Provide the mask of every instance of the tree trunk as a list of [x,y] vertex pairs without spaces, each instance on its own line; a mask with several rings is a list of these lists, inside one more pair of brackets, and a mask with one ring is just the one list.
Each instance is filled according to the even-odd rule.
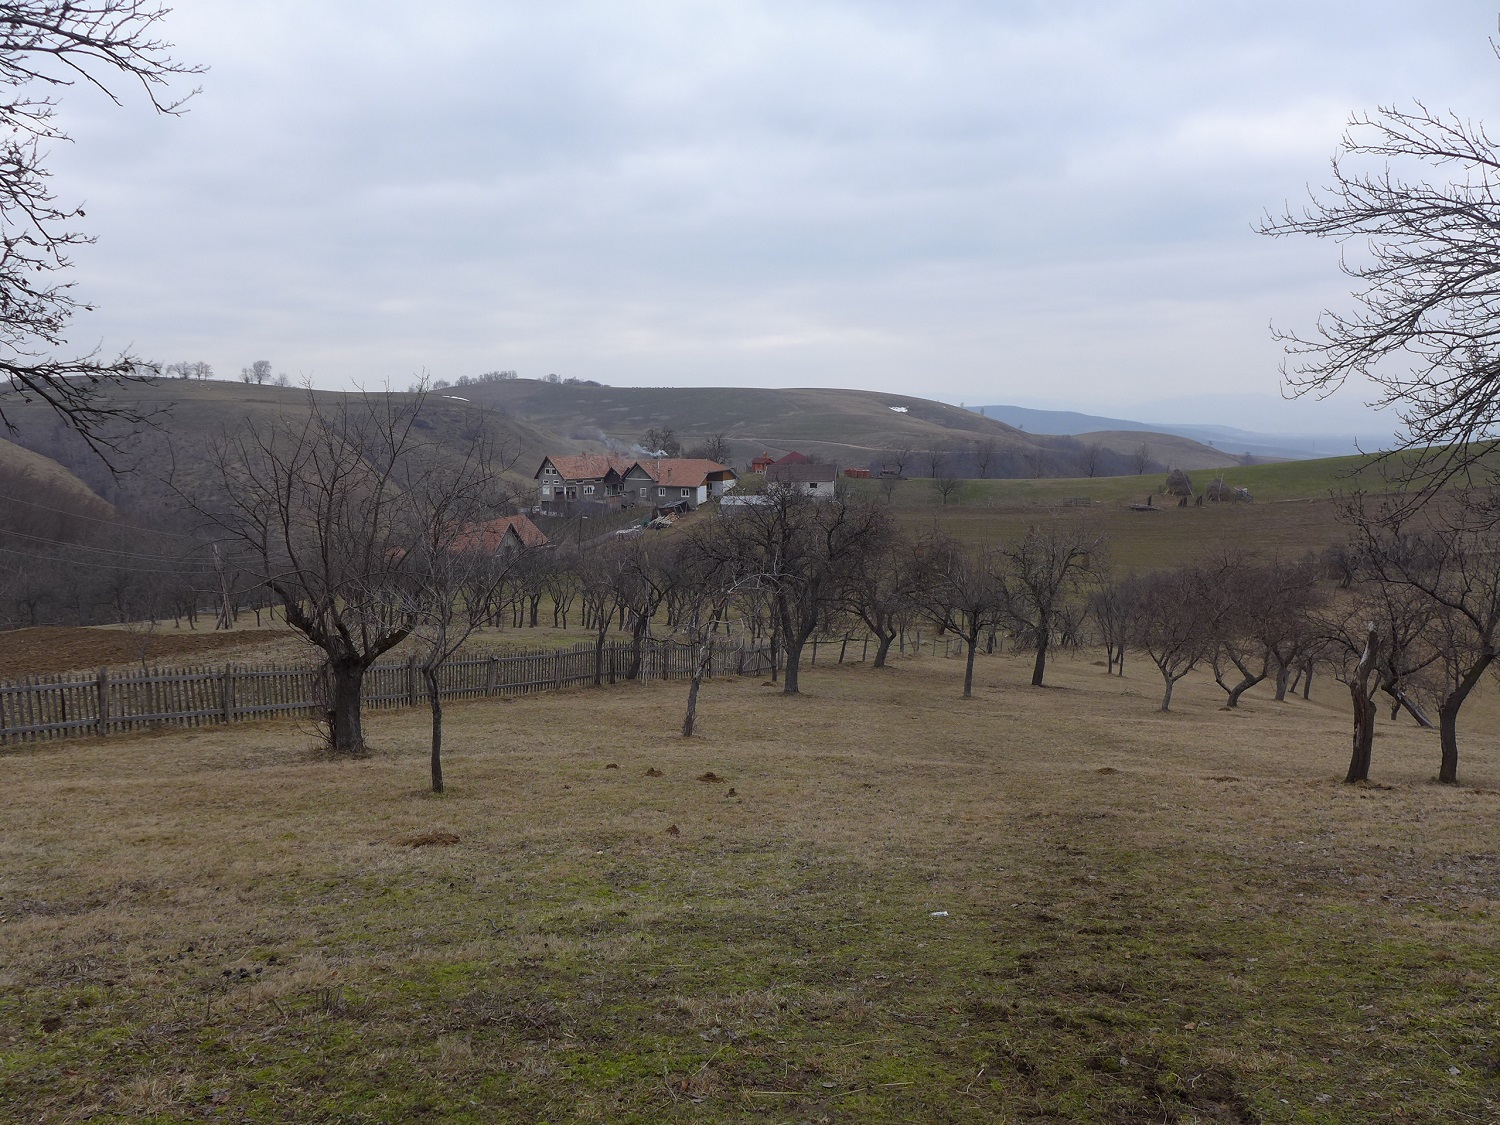
[[1462,678],[1455,689],[1442,703],[1439,714],[1441,757],[1438,782],[1448,784],[1457,784],[1458,747],[1457,738],[1457,721],[1459,713],[1467,697],[1492,662],[1493,656],[1487,653],[1480,657]]
[[444,785],[441,756],[442,744],[442,726],[443,712],[439,688],[437,667],[424,667],[421,672],[426,685],[431,715],[431,736],[430,767],[432,792],[441,795],[444,791]]
[[1042,614],[1039,619],[1036,641],[1036,653],[1031,681],[1031,686],[1040,687],[1044,685],[1044,675],[1052,625],[1050,615]]
[[646,635],[650,627],[651,617],[644,615],[639,615],[632,628],[632,645],[630,666],[625,679],[635,681],[641,676],[644,654],[644,643]]
[[1176,680],[1164,673],[1165,689],[1160,710],[1167,713],[1170,709],[1170,704]]
[[711,646],[707,643],[699,645],[699,650],[695,657],[682,732],[683,737],[691,737],[694,731],[697,703],[701,686],[711,655]]
[[895,639],[895,634],[886,635],[877,633],[879,643],[873,664],[874,668],[885,668],[888,653]]
[[604,660],[603,655],[606,642],[606,630],[598,630],[595,637],[595,661],[594,686],[602,686]]
[[977,633],[966,637],[967,654],[963,694],[963,698],[967,699],[972,697],[973,674],[978,640]]
[[784,653],[785,660],[783,695],[799,694],[800,657],[805,644],[805,639],[794,634],[788,633],[785,640]]
[[362,730],[362,709],[361,692],[365,666],[357,660],[329,661],[332,697],[329,713],[329,738],[331,749],[335,754],[354,757],[363,755],[365,751]]
[[1228,691],[1227,707],[1236,709],[1239,699],[1243,693],[1259,683],[1265,678],[1263,674],[1254,676],[1248,675],[1238,684]]
[[1278,664],[1276,676],[1276,688],[1274,698],[1276,702],[1284,702],[1287,693],[1291,670],[1286,664]]
[[1371,763],[1374,726],[1376,711],[1369,686],[1369,679],[1378,658],[1380,638],[1373,624],[1369,629],[1365,648],[1349,684],[1354,713],[1354,728],[1351,760],[1344,782],[1353,783],[1368,780]]
[[1380,689],[1391,698],[1391,718],[1393,722],[1404,708],[1419,726],[1425,729],[1432,729],[1434,725],[1419,705],[1408,696],[1394,679],[1387,678],[1383,681]]

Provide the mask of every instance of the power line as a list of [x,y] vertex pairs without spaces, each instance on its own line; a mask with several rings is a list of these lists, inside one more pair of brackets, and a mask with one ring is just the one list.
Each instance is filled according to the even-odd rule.
[[0,494],[0,499],[9,503],[19,504],[49,512],[125,530],[135,530],[172,538],[195,539],[196,537],[129,524],[114,520],[103,519],[52,507]]
[[16,531],[0,531],[0,537],[16,537],[44,544],[48,546],[70,550],[93,551],[134,559],[169,563],[185,561],[187,556],[169,556],[133,552],[121,549],[94,546],[50,539]]
[[[145,567],[112,564],[87,560],[83,564],[94,570],[100,569],[174,577],[183,577],[185,570],[161,570]],[[0,546],[0,553],[18,556],[30,560],[40,562],[51,562],[66,565],[72,565],[81,562],[76,559],[58,558]]]

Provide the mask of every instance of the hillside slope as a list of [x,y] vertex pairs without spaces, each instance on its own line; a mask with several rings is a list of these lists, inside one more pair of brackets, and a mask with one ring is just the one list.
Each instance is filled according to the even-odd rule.
[[[874,391],[816,388],[633,388],[556,384],[529,379],[456,388],[459,394],[594,448],[636,445],[649,427],[669,427],[686,443],[720,433],[727,435],[736,465],[764,451],[779,455],[793,449],[849,467],[878,466],[890,450],[923,451],[946,448],[963,475],[981,475],[971,461],[974,442],[994,441],[997,456],[989,476],[1030,475],[1026,462],[1040,453],[1050,461],[1045,475],[1066,475],[1082,446],[1076,440],[1029,433],[966,409],[923,398]],[[1170,449],[1171,464],[1190,463],[1196,467],[1238,464],[1238,458],[1186,439],[1167,435],[1133,435],[1132,452],[1145,436]],[[927,473],[920,455],[907,464],[907,474]]]
[[1121,456],[1132,457],[1144,446],[1150,460],[1175,468],[1191,471],[1235,467],[1244,463],[1245,458],[1176,434],[1145,431],[1115,431],[1105,430],[1074,435],[1078,441],[1086,445],[1096,444]]
[[[339,393],[303,389],[214,381],[164,380],[107,388],[101,396],[107,404],[127,403],[142,414],[155,414],[155,425],[135,432],[119,431],[123,451],[116,461],[123,472],[116,477],[44,406],[6,403],[6,412],[19,427],[14,441],[32,455],[50,459],[104,499],[148,506],[169,502],[175,488],[189,491],[207,481],[207,457],[214,442],[246,422],[263,428],[295,425],[313,401],[330,408],[344,405],[360,410],[360,395]],[[530,422],[434,393],[427,398],[417,425],[440,443],[459,444],[479,413],[492,429],[518,489],[530,486],[535,463],[546,453],[578,445]]]

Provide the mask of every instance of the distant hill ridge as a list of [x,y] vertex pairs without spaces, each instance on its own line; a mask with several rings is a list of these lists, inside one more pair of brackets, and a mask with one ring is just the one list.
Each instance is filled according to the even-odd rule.
[[[493,409],[518,489],[525,489],[544,455],[637,450],[648,429],[671,428],[685,447],[722,433],[728,440],[733,466],[742,469],[763,451],[779,456],[793,450],[850,469],[899,463],[905,476],[953,475],[968,478],[1063,477],[1132,473],[1132,457],[1145,437],[1155,464],[1197,470],[1241,463],[1235,453],[1167,434],[1101,433],[1086,441],[1025,431],[1007,421],[929,399],[877,391],[819,388],[631,388],[518,379],[431,391],[420,425],[438,439],[458,441],[473,408]],[[265,423],[306,410],[307,390],[223,381],[161,380],[104,388],[104,405],[128,403],[144,413],[165,411],[161,428],[141,435],[135,456],[144,471],[114,477],[45,406],[19,403],[6,392],[5,408],[18,428],[7,462],[69,483],[82,500],[86,492],[113,505],[170,502],[169,492],[153,471],[170,463],[181,478],[204,474],[203,455],[216,437],[245,418]],[[345,392],[314,391],[318,401],[338,400]]]
[[1265,433],[1214,424],[1155,423],[1101,416],[1066,410],[1045,410],[1000,404],[971,407],[974,411],[1032,433],[1085,437],[1102,431],[1159,433],[1180,436],[1227,452],[1245,454],[1260,458],[1296,460],[1349,455],[1355,451],[1354,436],[1348,433]]
[[[902,457],[906,476],[932,476],[931,451],[938,451],[946,469],[967,477],[1081,476],[1085,441],[1025,431],[1007,421],[934,400],[886,392],[828,388],[632,388],[519,379],[455,387],[466,397],[599,451],[631,447],[651,428],[671,428],[683,445],[721,433],[728,439],[737,467],[764,451],[778,456],[794,449],[843,467],[876,468]],[[1187,468],[1208,468],[1241,463],[1235,452],[1215,449],[1179,436],[1164,435],[1153,444],[1155,460]],[[1101,441],[1108,454],[1096,468],[1103,473],[1132,471],[1127,463],[1131,453],[1118,442]],[[993,454],[984,466],[975,447],[993,443]]]

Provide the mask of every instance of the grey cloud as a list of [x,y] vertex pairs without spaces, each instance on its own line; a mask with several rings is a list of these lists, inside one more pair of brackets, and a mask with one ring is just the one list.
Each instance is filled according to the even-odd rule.
[[323,4],[205,0],[172,16],[182,54],[214,66],[190,115],[167,122],[70,93],[67,110],[78,144],[57,154],[59,190],[88,199],[99,245],[78,256],[80,288],[101,305],[78,335],[170,358],[201,355],[225,370],[262,355],[326,383],[402,381],[420,367],[448,377],[501,365],[616,381],[868,385],[992,401],[1043,385],[1080,404],[1116,393],[1160,395],[1189,381],[1225,380],[1274,392],[1276,355],[1266,322],[1305,323],[1343,291],[1329,248],[1265,243],[1249,230],[1257,215],[1320,179],[1347,111],[1418,94],[1485,112],[1497,65],[1484,43],[1495,16],[1480,2],[1419,11],[1408,3],[968,2],[750,2]]

